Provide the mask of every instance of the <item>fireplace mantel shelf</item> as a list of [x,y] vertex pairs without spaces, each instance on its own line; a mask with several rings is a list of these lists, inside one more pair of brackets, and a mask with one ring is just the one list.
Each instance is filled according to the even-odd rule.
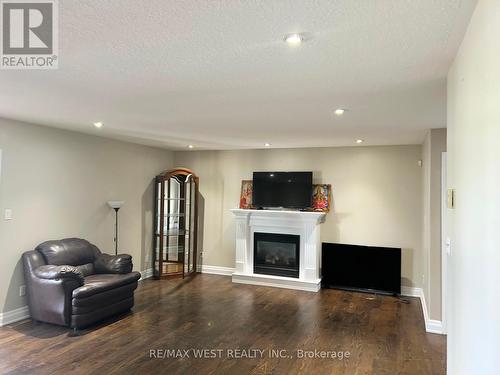
[[[320,287],[320,253],[321,249],[320,236],[320,224],[325,221],[326,214],[322,212],[279,210],[230,209],[235,216],[236,226],[236,248],[235,271],[232,276],[233,282],[296,289],[317,292]],[[254,236],[255,232],[262,233],[289,234],[300,236],[299,278],[254,274]]]
[[306,211],[288,210],[269,210],[247,209],[230,209],[231,212],[236,216],[254,215],[261,216],[272,216],[281,217],[285,216],[290,217],[297,217],[314,219],[319,220],[324,219],[327,215],[323,212]]

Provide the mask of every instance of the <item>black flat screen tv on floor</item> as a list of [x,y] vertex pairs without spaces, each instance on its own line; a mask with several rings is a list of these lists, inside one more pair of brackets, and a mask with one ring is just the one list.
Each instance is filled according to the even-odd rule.
[[401,248],[396,248],[365,246],[331,243],[322,243],[322,287],[327,288],[334,288],[397,295],[401,295]]
[[257,208],[282,208],[305,209],[311,207],[312,193],[312,172],[253,172],[253,189],[252,204]]

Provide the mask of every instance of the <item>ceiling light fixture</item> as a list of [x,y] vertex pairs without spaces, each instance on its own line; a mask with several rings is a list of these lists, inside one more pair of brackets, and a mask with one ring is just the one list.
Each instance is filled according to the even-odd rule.
[[284,41],[289,45],[293,46],[297,46],[301,44],[304,40],[304,35],[297,33],[291,33],[293,34],[288,34],[284,37]]
[[344,114],[346,110],[341,108],[337,109],[336,109],[334,113],[336,114],[334,115],[340,116]]
[[103,127],[104,123],[103,125],[103,122],[94,122],[93,125],[97,128],[99,129]]
[[264,145],[265,147],[269,147],[272,145],[269,143],[265,143]]
[[190,144],[191,145],[186,146],[190,149],[193,149],[194,147],[194,146]]
[[356,142],[358,144],[360,144],[364,142],[364,140],[362,139],[357,139]]

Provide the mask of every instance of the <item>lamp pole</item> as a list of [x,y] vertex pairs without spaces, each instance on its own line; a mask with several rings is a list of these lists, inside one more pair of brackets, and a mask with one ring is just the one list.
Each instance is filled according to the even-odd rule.
[[109,201],[107,202],[109,206],[109,207],[113,208],[115,212],[115,235],[114,239],[115,245],[115,255],[117,255],[118,251],[118,212],[121,207],[125,202],[123,201]]
[[115,255],[117,255],[118,250],[118,212],[120,208],[121,207],[116,207],[114,208],[115,212],[115,240],[114,238],[115,246]]

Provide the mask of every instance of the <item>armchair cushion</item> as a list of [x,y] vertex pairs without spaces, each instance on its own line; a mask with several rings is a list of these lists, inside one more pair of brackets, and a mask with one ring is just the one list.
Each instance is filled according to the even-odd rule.
[[72,294],[73,298],[79,298],[77,299],[85,298],[110,290],[133,283],[134,290],[141,275],[138,271],[125,274],[97,274],[85,277],[84,285],[73,290]]
[[104,253],[97,256],[94,262],[94,267],[95,273],[100,274],[124,274],[132,272],[133,265],[131,256],[126,254],[121,254],[114,256],[109,255]]
[[84,276],[81,271],[77,268],[72,266],[64,265],[59,266],[51,265],[44,265],[34,269],[34,273],[38,278],[43,279],[55,280],[58,279],[72,279],[77,281],[82,286],[84,282]]

